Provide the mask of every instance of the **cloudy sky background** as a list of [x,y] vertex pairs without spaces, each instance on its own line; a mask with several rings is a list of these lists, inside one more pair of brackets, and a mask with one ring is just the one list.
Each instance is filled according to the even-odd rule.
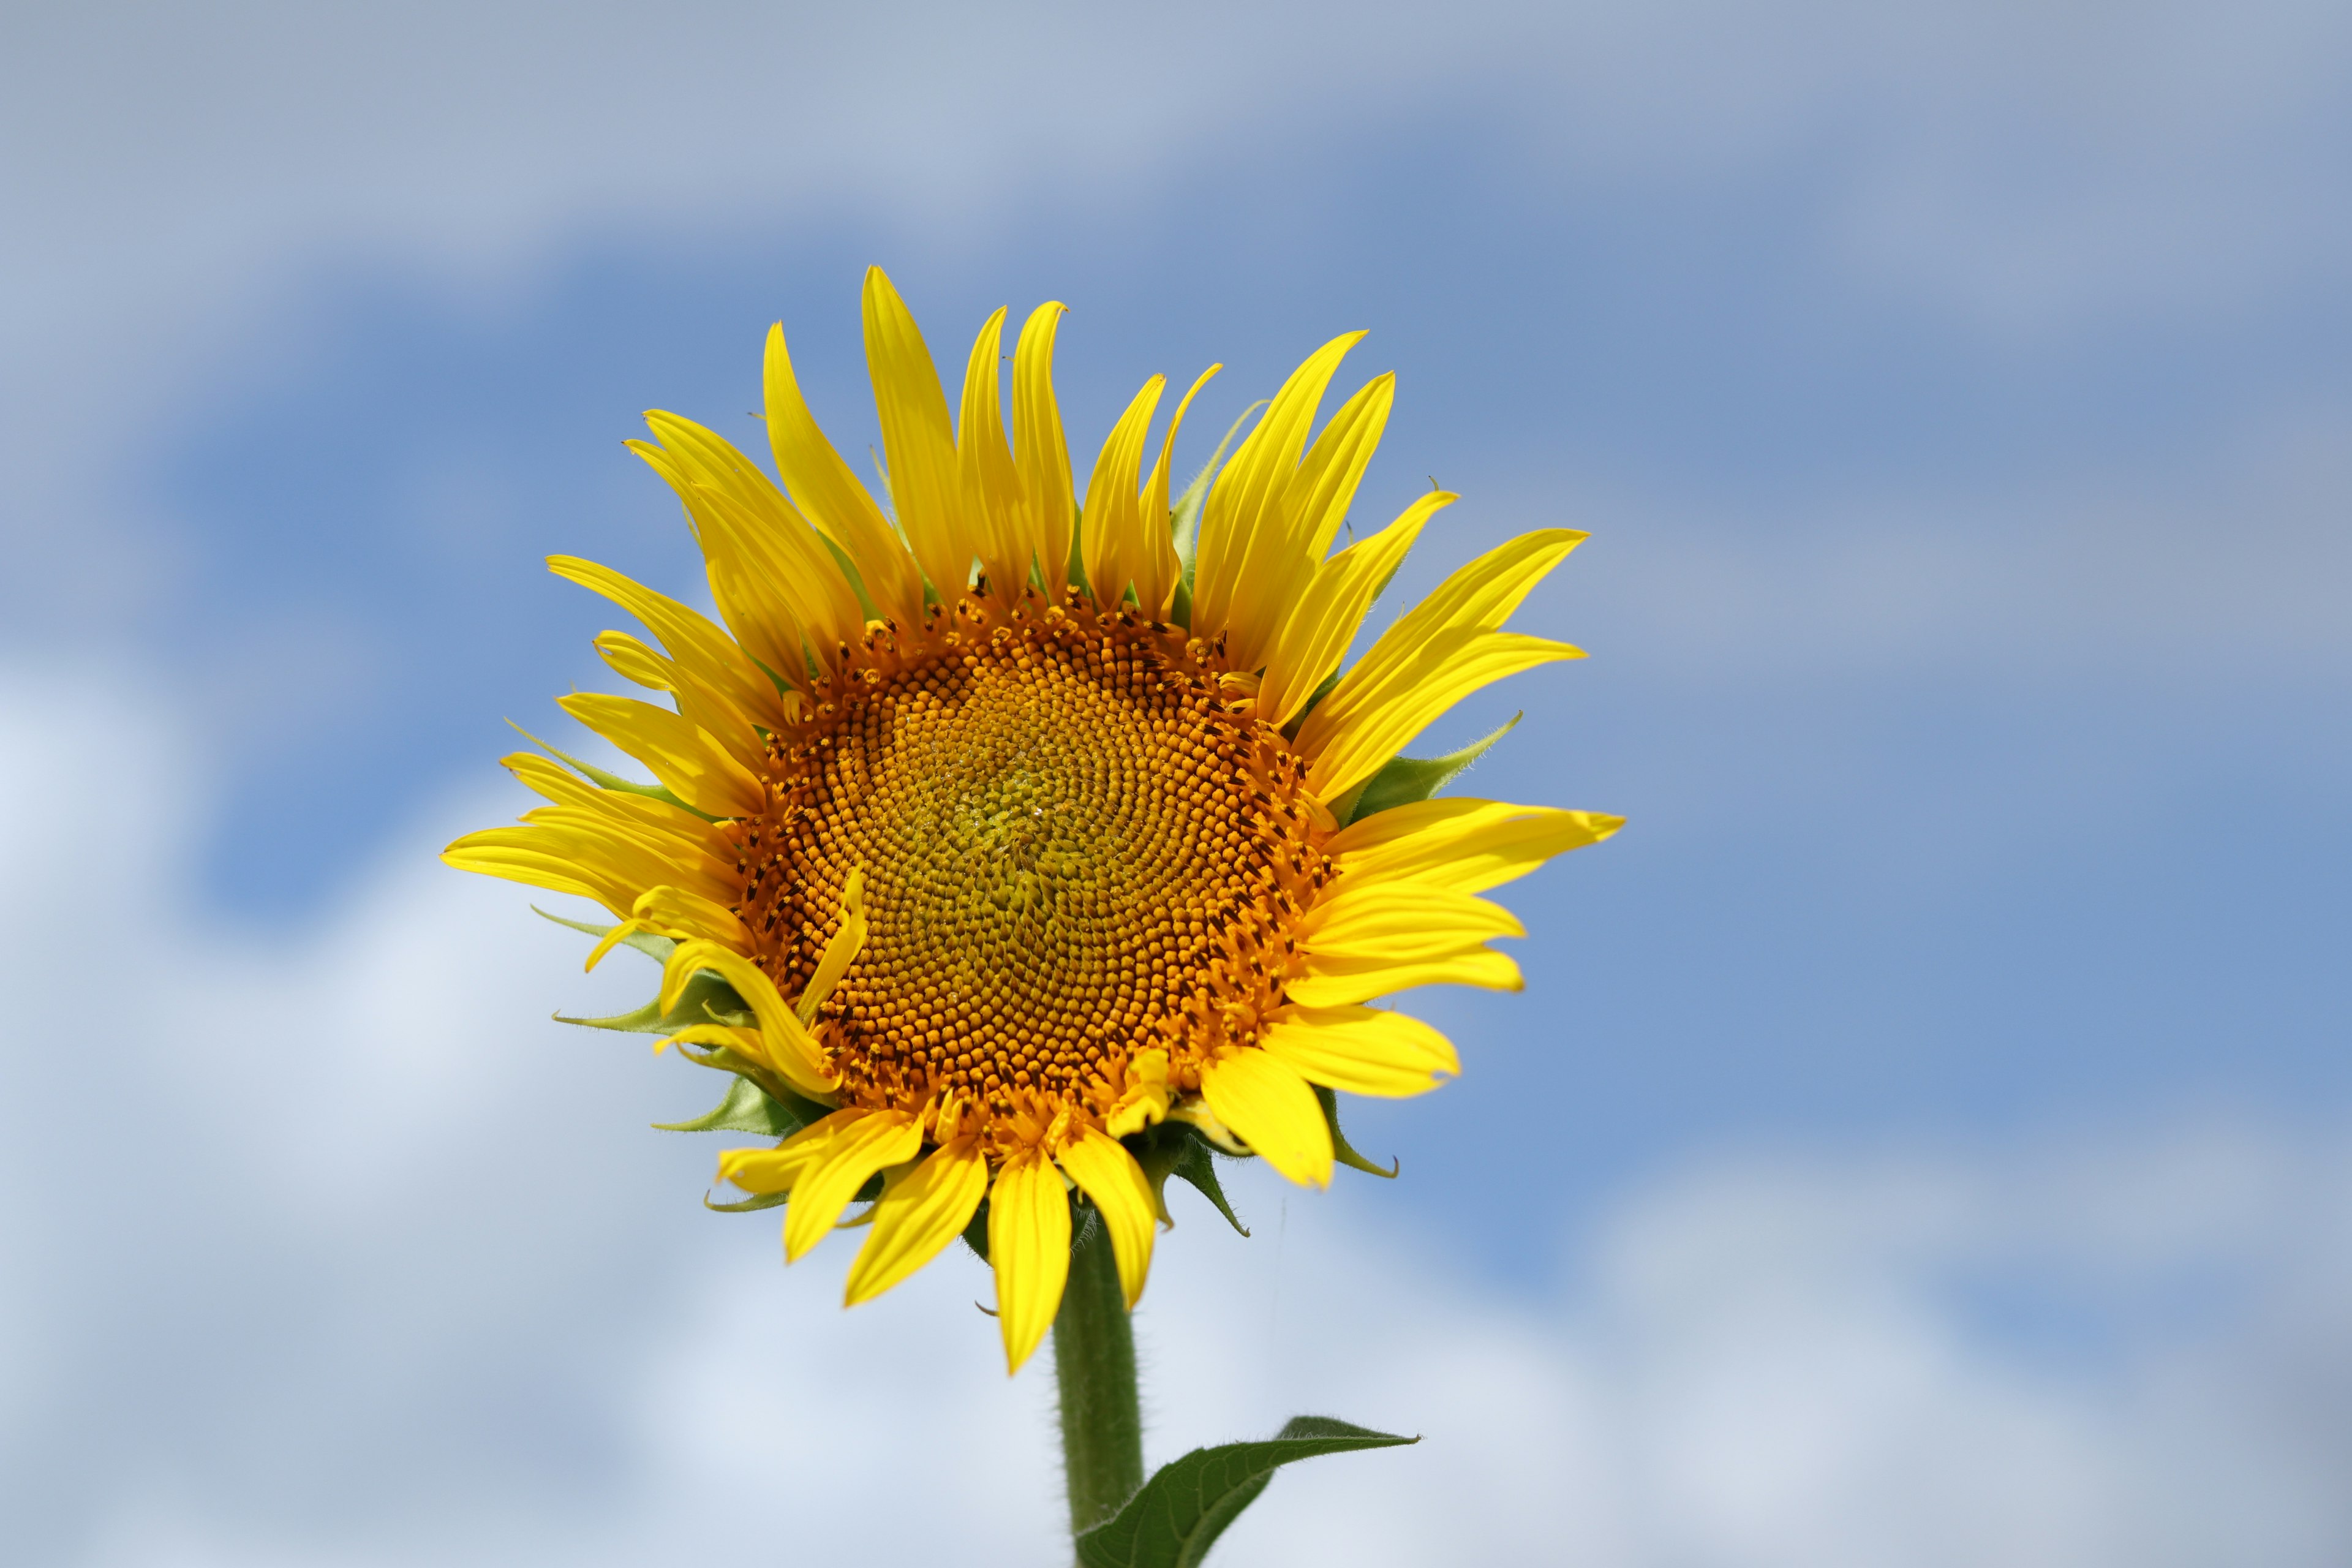
[[0,972],[12,1003],[0,1087],[0,1506],[15,1557],[65,1565],[1054,1561],[1058,1512],[1046,1367],[1003,1381],[968,1258],[845,1317],[835,1247],[785,1273],[769,1221],[700,1212],[715,1142],[646,1131],[711,1097],[693,1068],[542,1020],[645,985],[432,852],[523,804],[491,760],[602,671],[586,642],[611,616],[538,564],[551,550],[593,555],[683,595],[700,580],[667,492],[618,444],[656,405],[749,438],[764,327],[785,321],[822,418],[845,447],[871,438],[855,302],[864,265],[887,265],[949,360],[990,309],[1067,300],[1060,376],[1079,470],[1138,382],[1225,361],[1195,428],[1208,437],[1319,341],[1366,326],[1354,376],[1397,369],[1401,401],[1358,513],[1380,519],[1435,478],[1466,496],[1424,539],[1411,589],[1513,531],[1563,522],[1593,534],[1522,617],[1594,653],[1466,704],[1434,741],[1528,717],[1475,777],[1480,793],[1625,812],[1627,832],[1522,884],[1527,994],[1426,999],[1464,1046],[1465,1079],[1418,1103],[1361,1106],[1350,1129],[1405,1173],[1309,1196],[1237,1173],[1250,1241],[1182,1209],[1143,1310],[1156,1459],[1315,1409],[1429,1438],[1286,1474],[1220,1550],[1223,1563],[1507,1561],[1618,1565],[2337,1563],[2352,1554],[2352,19],[2330,5],[1632,6],[1043,8],[57,7],[13,17],[1,72]]

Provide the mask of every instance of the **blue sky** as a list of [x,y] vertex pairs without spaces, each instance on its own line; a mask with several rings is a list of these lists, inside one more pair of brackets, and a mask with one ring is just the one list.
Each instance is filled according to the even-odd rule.
[[[130,912],[98,901],[152,959],[156,1027],[101,1023],[129,1079],[213,1131],[167,1133],[198,1300],[177,1337],[191,1361],[282,1365],[275,1340],[228,1327],[281,1299],[341,1322],[334,1279],[473,1280],[411,1357],[487,1370],[459,1394],[424,1377],[356,1454],[411,1479],[420,1520],[230,1487],[207,1464],[257,1474],[323,1415],[292,1371],[278,1405],[182,1369],[165,1376],[132,1501],[53,1488],[37,1538],[57,1563],[495,1558],[645,1447],[655,1395],[576,1392],[679,1300],[642,1279],[614,1289],[611,1247],[646,1247],[676,1264],[677,1292],[724,1279],[825,1333],[831,1278],[773,1267],[772,1236],[694,1208],[709,1152],[636,1131],[691,1088],[540,1025],[598,988],[567,974],[517,892],[449,889],[429,853],[455,831],[517,808],[491,764],[553,694],[598,682],[587,641],[610,618],[540,560],[597,557],[681,595],[698,591],[684,528],[655,478],[622,450],[646,406],[736,432],[781,318],[822,417],[845,448],[871,439],[856,289],[864,266],[889,268],[949,360],[988,310],[1065,299],[1061,391],[1079,471],[1133,385],[1228,368],[1203,397],[1192,459],[1310,346],[1371,329],[1350,367],[1400,374],[1398,409],[1357,511],[1378,521],[1432,477],[1465,495],[1426,536],[1403,591],[1528,527],[1567,524],[1594,537],[1528,605],[1528,626],[1594,656],[1480,697],[1432,740],[1528,721],[1471,777],[1479,793],[1622,812],[1625,833],[1524,885],[1521,997],[1431,996],[1467,1071],[1442,1094],[1355,1110],[1362,1145],[1404,1161],[1394,1186],[1286,1198],[1268,1181],[1295,1306],[1383,1259],[1462,1281],[1427,1287],[1457,1346],[1520,1347],[1566,1388],[1659,1373],[1621,1398],[1562,1394],[1593,1434],[1664,1433],[1639,1477],[1561,1464],[1584,1502],[1496,1509],[1497,1549],[1580,1540],[1593,1562],[1931,1561],[1873,1512],[1854,1466],[1722,1491],[1770,1443],[1675,1424],[1741,1366],[1842,1388],[1819,1345],[1874,1342],[1860,1303],[1900,1299],[1958,1368],[1896,1426],[1996,1478],[1998,1399],[2026,1389],[2053,1458],[2015,1532],[1933,1561],[2116,1562],[2158,1525],[2171,1462],[2137,1453],[2117,1413],[2189,1359],[2213,1388],[2304,1385],[2341,1340],[2311,1341],[2294,1305],[2352,1274],[2352,30],[2322,9],[682,14],[674,25],[501,6],[444,35],[262,8],[183,21],[112,11],[37,23],[0,120],[18,186],[5,394],[16,476],[0,531],[0,671],[13,752],[69,761]],[[0,1305],[41,1378],[0,1379],[0,1427],[19,1452],[121,1397],[120,1369],[66,1329],[139,1266],[53,1172],[89,1169],[89,1137],[51,1123],[56,1097],[93,1091],[31,1033],[11,1040],[25,1193],[11,1221],[51,1260]],[[243,1202],[251,1184],[351,1179],[333,1140],[291,1144],[245,1171],[310,1062],[364,1053],[333,1121],[373,1160],[525,1172],[604,1161],[494,1225],[514,1292],[483,1289],[457,1175],[396,1184],[362,1204],[395,1255],[334,1262],[331,1206],[293,1220]],[[2283,1483],[2214,1483],[2179,1560],[2275,1525],[2275,1561],[2324,1561],[2352,1541],[2352,1515]],[[1746,1280],[1761,1247],[1822,1339],[1656,1305],[1664,1278]],[[58,772],[19,765],[21,920],[95,899],[48,829]],[[435,1455],[478,1430],[537,1457],[490,1513]],[[2287,1428],[2197,1409],[2212,1474],[2259,1469]],[[554,1093],[595,1123],[501,1135],[467,1095]],[[100,971],[44,917],[13,962],[21,990]],[[595,1321],[531,1345],[521,1302],[569,1280]],[[184,1033],[220,1082],[145,1067]],[[688,1505],[646,1482],[626,1505],[647,1530]],[[1171,1431],[1247,1425],[1200,1398]],[[352,1336],[383,1335],[382,1302],[348,1307]],[[226,1424],[228,1458],[193,1458],[194,1434]]]

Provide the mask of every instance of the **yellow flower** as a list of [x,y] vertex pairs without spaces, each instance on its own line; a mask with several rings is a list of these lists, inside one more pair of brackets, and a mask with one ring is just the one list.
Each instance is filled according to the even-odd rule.
[[787,1194],[786,1258],[802,1257],[879,1177],[870,1231],[847,1280],[852,1304],[908,1278],[971,1225],[982,1201],[1008,1362],[1017,1369],[1052,1323],[1066,1276],[1072,1184],[1106,1223],[1130,1306],[1145,1285],[1158,1201],[1126,1139],[1171,1117],[1244,1144],[1295,1183],[1328,1184],[1335,1144],[1316,1086],[1381,1097],[1418,1094],[1459,1070],[1454,1048],[1428,1024],[1365,1003],[1433,982],[1518,989],[1516,963],[1486,944],[1524,928],[1482,893],[1620,826],[1613,816],[1388,790],[1409,802],[1382,810],[1375,780],[1422,730],[1469,691],[1578,650],[1500,628],[1525,595],[1584,537],[1559,529],[1522,535],[1462,568],[1338,674],[1363,616],[1447,492],[1423,495],[1385,529],[1330,552],[1393,400],[1393,376],[1371,380],[1308,439],[1324,390],[1360,332],[1325,344],[1287,380],[1210,488],[1171,512],[1170,457],[1194,382],[1143,472],[1161,377],[1149,380],[1110,433],[1078,507],[1049,373],[1059,304],[1031,315],[1013,353],[1011,443],[1000,408],[1000,310],[974,342],[956,421],[911,315],[878,268],[865,286],[865,335],[888,468],[887,511],[826,441],[802,396],[780,326],[767,340],[765,425],[782,486],[717,434],[670,414],[647,416],[657,442],[630,444],[678,493],[702,552],[722,626],[601,565],[558,556],[551,567],[632,611],[656,640],[608,632],[596,644],[615,672],[671,703],[574,693],[561,705],[656,775],[658,789],[520,753],[507,763],[551,805],[450,847],[449,864],[595,900],[667,953],[661,1005],[679,1042],[818,1113],[778,1146],[723,1154],[719,1176],[751,1194]]

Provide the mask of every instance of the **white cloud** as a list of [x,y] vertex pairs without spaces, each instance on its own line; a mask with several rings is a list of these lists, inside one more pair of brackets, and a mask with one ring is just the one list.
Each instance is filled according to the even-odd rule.
[[[551,1001],[594,1005],[626,978],[579,976],[576,942],[525,916],[519,893],[443,871],[428,854],[444,830],[497,807],[471,801],[436,814],[315,930],[269,941],[211,925],[184,898],[192,796],[113,759],[204,752],[109,680],[16,669],[0,679],[3,973],[18,1018],[0,1084],[0,1191],[12,1264],[0,1281],[0,1499],[18,1546],[59,1565],[627,1563],[791,1551],[814,1561],[1026,1563],[1053,1556],[1056,1513],[1045,1365],[1009,1384],[998,1373],[979,1268],[955,1257],[881,1302],[845,1316],[834,1307],[845,1246],[782,1271],[768,1222],[697,1213],[711,1146],[641,1131],[711,1087],[630,1041],[534,1024]],[[1286,1475],[1228,1541],[1223,1563],[1482,1561],[1645,1565],[2332,1563],[2352,1550],[2345,1368],[2352,1349],[2352,1145],[2340,1131],[2222,1123],[1964,1146],[1718,1157],[1666,1174],[1613,1205],[1591,1234],[1556,1237],[1542,1194],[1500,1194],[1560,1263],[1556,1283],[1501,1287],[1463,1266],[1443,1235],[1400,1226],[1387,1189],[1286,1195],[1260,1173],[1243,1178],[1257,1236],[1244,1244],[1195,1204],[1168,1237],[1140,1325],[1151,1365],[1155,1458],[1317,1410],[1427,1435],[1419,1448],[1318,1462]]]

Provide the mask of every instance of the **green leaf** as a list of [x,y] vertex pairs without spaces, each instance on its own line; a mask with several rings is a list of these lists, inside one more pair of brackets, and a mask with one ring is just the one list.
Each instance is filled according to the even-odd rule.
[[737,1078],[718,1107],[702,1116],[680,1122],[653,1124],[656,1130],[685,1131],[730,1131],[782,1138],[827,1115],[826,1108],[796,1095],[774,1096],[749,1079]]
[[1323,1455],[1415,1444],[1421,1439],[1383,1434],[1327,1417],[1300,1415],[1288,1422],[1275,1438],[1195,1449],[1160,1469],[1115,1517],[1076,1538],[1080,1568],[1197,1568],[1215,1541],[1250,1502],[1263,1492],[1279,1466]]
[[1315,1084],[1314,1089],[1326,1119],[1338,1163],[1356,1170],[1386,1179],[1394,1179],[1401,1168],[1401,1161],[1392,1159],[1391,1168],[1383,1169],[1367,1159],[1350,1145],[1341,1131],[1339,1119],[1336,1092],[1328,1087]]
[[1167,1210],[1164,1189],[1171,1177],[1181,1178],[1200,1191],[1244,1238],[1252,1233],[1239,1220],[1223,1192],[1213,1163],[1213,1148],[1195,1129],[1184,1123],[1162,1121],[1130,1147],[1150,1181],[1160,1217],[1173,1226]]
[[1520,713],[1489,734],[1450,754],[1431,760],[1399,756],[1391,759],[1366,783],[1340,798],[1334,814],[1344,826],[1393,807],[1430,799],[1512,730],[1524,715]]

